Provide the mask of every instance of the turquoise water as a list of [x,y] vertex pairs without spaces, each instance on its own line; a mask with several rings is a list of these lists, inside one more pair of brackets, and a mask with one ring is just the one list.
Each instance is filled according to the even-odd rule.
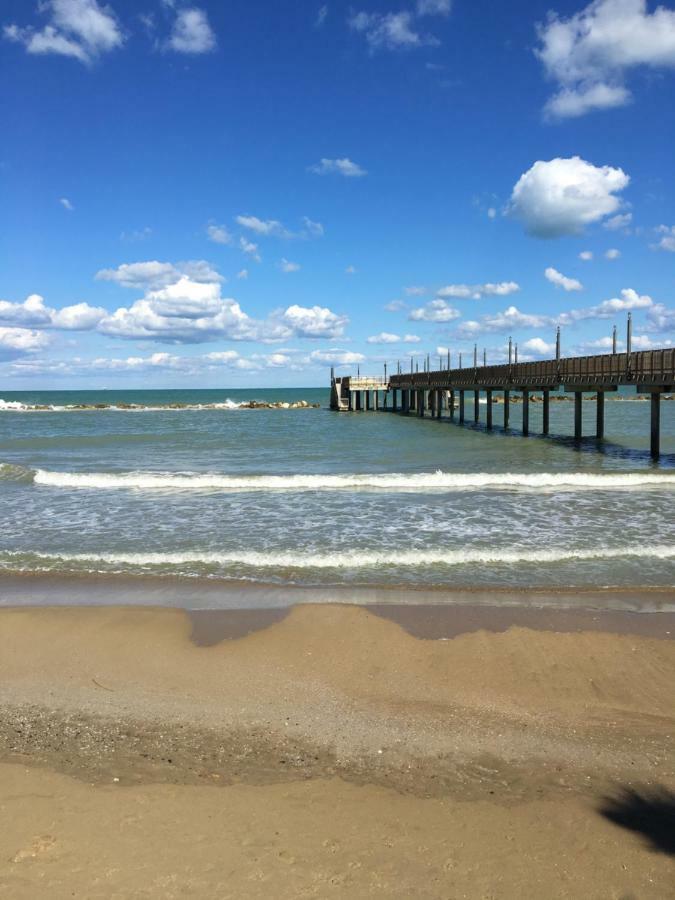
[[[336,413],[329,411],[327,389],[243,391],[0,392],[0,571],[175,576],[283,584],[471,588],[665,586],[675,583],[675,401],[662,402],[662,461],[656,466],[648,459],[649,405],[626,391],[623,400],[606,402],[606,439],[600,448],[591,437],[576,446],[572,440],[572,403],[551,404],[551,438],[537,437],[542,407],[531,405],[529,439],[517,436],[522,407],[512,405],[510,433],[501,431],[502,406],[494,406],[495,431],[385,413]],[[251,399],[320,402],[319,409],[240,409],[237,404]],[[587,431],[592,433],[596,404],[587,401],[583,406]],[[98,404],[107,408],[76,410],[72,406]]]

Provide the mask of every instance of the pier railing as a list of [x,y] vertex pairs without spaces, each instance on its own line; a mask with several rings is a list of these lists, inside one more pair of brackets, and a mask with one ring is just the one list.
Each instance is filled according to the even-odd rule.
[[[584,356],[529,362],[396,374],[386,380],[390,388],[416,388],[431,387],[453,389],[469,388],[496,389],[528,387],[545,389],[566,385],[586,385],[590,388],[625,384],[664,385],[675,383],[675,348],[667,348],[635,352]],[[350,386],[355,390],[360,389],[355,379],[350,378]]]

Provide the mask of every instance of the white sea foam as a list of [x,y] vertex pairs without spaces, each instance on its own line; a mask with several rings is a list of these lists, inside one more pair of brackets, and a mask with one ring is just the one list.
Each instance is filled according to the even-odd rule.
[[434,566],[446,568],[470,564],[514,564],[518,563],[539,564],[573,560],[642,559],[675,559],[675,544],[645,545],[632,544],[628,546],[569,548],[542,550],[519,549],[505,550],[488,548],[381,550],[306,553],[291,551],[242,551],[194,552],[95,553],[59,554],[10,551],[0,554],[0,564],[10,568],[12,561],[29,558],[32,566],[36,563],[59,565],[66,564],[113,567],[158,567],[167,568],[193,565],[211,567],[248,567],[258,569],[353,569],[357,568]]
[[87,404],[67,404],[63,405],[49,404],[29,404],[18,401],[10,401],[0,398],[0,412],[103,412],[107,411],[130,412],[153,412],[168,411],[172,412],[208,410],[237,410],[248,407],[248,401],[237,402],[228,398],[224,401],[201,404],[159,405],[125,404],[120,406],[113,403],[103,405]]
[[50,471],[39,469],[34,472],[33,479],[36,484],[51,487],[113,490],[122,489],[181,491],[193,490],[238,492],[259,491],[315,491],[366,490],[388,492],[406,492],[477,490],[518,490],[547,492],[566,490],[625,490],[650,488],[675,489],[675,473],[640,472],[636,473],[576,473],[554,472],[530,473],[458,473],[437,471],[430,473],[374,473],[259,475],[230,475],[215,473],[137,471],[118,473],[95,473]]

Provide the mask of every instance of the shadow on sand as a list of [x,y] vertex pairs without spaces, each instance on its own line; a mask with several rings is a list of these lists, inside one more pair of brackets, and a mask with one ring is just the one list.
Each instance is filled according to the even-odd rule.
[[653,851],[675,856],[675,792],[663,787],[653,788],[623,788],[614,795],[604,798],[599,808],[600,814],[616,825],[641,835],[645,838],[648,846]]

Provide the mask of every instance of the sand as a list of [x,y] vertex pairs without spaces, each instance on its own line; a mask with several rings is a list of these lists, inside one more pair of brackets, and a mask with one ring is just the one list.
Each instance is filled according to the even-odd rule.
[[380,614],[349,606],[299,606],[256,631],[238,626],[240,636],[201,647],[192,638],[195,623],[181,610],[119,608],[0,609],[0,897],[427,897],[460,898],[570,897],[675,898],[675,642],[662,637],[568,627],[558,631],[501,623],[495,632],[475,625],[446,640],[424,639]]

